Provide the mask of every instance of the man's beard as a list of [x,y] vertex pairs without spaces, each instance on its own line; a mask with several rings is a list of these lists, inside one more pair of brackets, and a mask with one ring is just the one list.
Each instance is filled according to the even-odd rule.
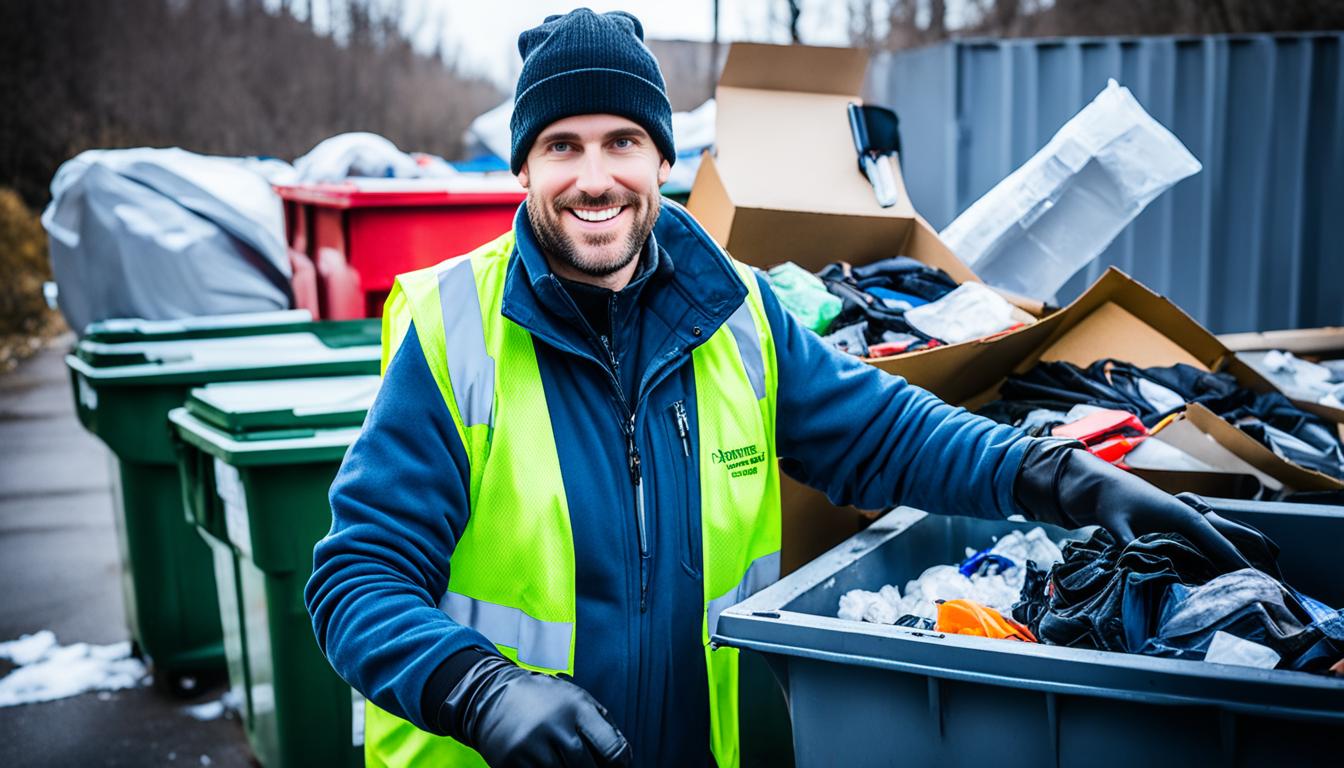
[[[526,209],[533,231],[544,253],[562,262],[582,274],[596,278],[608,277],[626,267],[639,255],[653,228],[660,212],[661,195],[657,192],[645,199],[634,193],[605,195],[594,197],[581,193],[559,196],[548,205],[530,193]],[[596,233],[592,235],[580,234],[581,242],[576,243],[564,229],[561,217],[574,215],[567,210],[572,207],[599,209],[617,207],[629,207],[633,220],[624,243],[611,255],[594,255],[584,251],[611,246],[620,236],[618,232]]]

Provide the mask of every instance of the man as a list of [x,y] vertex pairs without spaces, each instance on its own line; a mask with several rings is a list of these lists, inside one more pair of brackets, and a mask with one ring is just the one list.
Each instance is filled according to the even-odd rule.
[[512,121],[512,169],[529,192],[510,233],[467,256],[401,277],[385,311],[385,384],[331,491],[333,527],[317,547],[307,599],[318,641],[340,675],[369,697],[365,750],[370,765],[737,765],[736,651],[708,644],[719,612],[778,576],[780,467],[841,503],[877,509],[900,501],[937,512],[1002,517],[1016,513],[1073,527],[1100,522],[1126,539],[1143,530],[1179,531],[1228,564],[1241,562],[1237,552],[1200,513],[1065,442],[1039,440],[949,406],[923,390],[831,349],[793,320],[752,271],[730,260],[685,211],[658,196],[675,156],[664,80],[633,16],[580,9],[521,34],[523,63]]

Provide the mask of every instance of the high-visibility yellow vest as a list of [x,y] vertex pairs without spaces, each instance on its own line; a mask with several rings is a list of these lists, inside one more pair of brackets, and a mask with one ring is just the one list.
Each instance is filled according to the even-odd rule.
[[[482,633],[505,656],[527,668],[551,674],[573,672],[576,625],[575,557],[570,517],[552,428],[531,333],[501,314],[507,272],[515,237],[509,233],[463,257],[399,277],[386,303],[383,327],[383,371],[413,322],[427,362],[464,446],[470,467],[469,519],[450,561],[450,582],[438,606],[453,619]],[[748,266],[730,262],[749,292],[745,301],[721,327],[692,352],[697,398],[704,598],[702,637],[708,680],[712,752],[720,768],[739,766],[737,649],[711,647],[710,636],[722,610],[778,579],[781,522],[775,429],[777,368],[774,344],[757,283]],[[432,735],[370,703],[366,709],[365,746],[367,766],[483,766],[477,752],[451,739]]]

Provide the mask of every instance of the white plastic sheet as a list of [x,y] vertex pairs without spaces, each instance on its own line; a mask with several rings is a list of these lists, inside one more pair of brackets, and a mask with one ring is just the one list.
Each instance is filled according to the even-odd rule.
[[295,160],[296,180],[301,183],[341,182],[350,177],[403,178],[417,178],[426,175],[412,157],[399,149],[393,142],[379,135],[366,132],[353,132],[334,136],[322,141],[306,154]]
[[1040,151],[968,208],[941,233],[942,240],[986,282],[1026,296],[1049,299],[1079,270],[1100,254],[1134,217],[1162,192],[1203,167],[1180,140],[1147,113],[1129,91],[1113,80],[1090,104],[1068,121]]
[[233,159],[202,156],[179,149],[138,148],[123,150],[89,150],[62,164],[51,183],[52,201],[43,213],[60,309],[71,327],[80,331],[90,322],[123,316],[165,321],[195,316],[283,310],[291,306],[292,292],[281,202],[265,178]]
[[1016,323],[1014,307],[990,288],[980,283],[967,282],[935,301],[908,310],[905,314],[905,321],[918,331],[946,343],[952,344],[988,336],[1010,328]]
[[1223,631],[1216,631],[1204,659],[1207,662],[1251,667],[1265,669],[1274,669],[1281,659],[1279,654],[1267,646],[1240,638]]

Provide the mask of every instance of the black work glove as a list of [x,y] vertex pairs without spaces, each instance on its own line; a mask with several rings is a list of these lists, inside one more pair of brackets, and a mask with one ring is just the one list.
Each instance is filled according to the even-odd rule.
[[1178,493],[1175,497],[1200,513],[1225,538],[1232,543],[1243,554],[1253,567],[1266,573],[1281,581],[1283,580],[1277,559],[1280,550],[1277,544],[1253,526],[1224,518],[1220,515],[1199,495],[1189,492]]
[[527,768],[557,766],[592,768],[630,765],[631,750],[625,738],[607,718],[605,708],[581,687],[559,678],[527,670],[500,656],[489,654],[470,667],[445,700],[439,712],[439,722],[449,735],[476,750],[492,768]]
[[1014,484],[1015,497],[1023,511],[1035,520],[1068,528],[1099,525],[1110,531],[1122,545],[1132,541],[1137,534],[1156,532],[1180,534],[1226,572],[1251,566],[1219,526],[1258,536],[1269,547],[1274,545],[1253,529],[1233,523],[1215,515],[1213,522],[1200,512],[1209,508],[1199,500],[1202,509],[1194,507],[1088,452],[1075,440],[1038,440],[1028,449]]

